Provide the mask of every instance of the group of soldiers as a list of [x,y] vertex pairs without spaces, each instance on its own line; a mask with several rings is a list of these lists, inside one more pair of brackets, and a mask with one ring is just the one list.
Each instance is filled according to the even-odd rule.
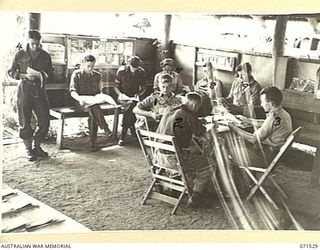
[[[183,84],[181,75],[175,71],[175,61],[170,58],[163,59],[160,65],[163,70],[154,76],[153,94],[143,98],[146,90],[146,78],[141,59],[134,55],[126,65],[120,67],[117,72],[115,80],[116,84],[115,91],[117,95],[116,103],[125,103],[126,107],[122,120],[122,129],[118,145],[125,146],[128,129],[134,137],[135,135],[136,114],[145,117],[151,131],[175,136],[177,144],[187,166],[195,171],[193,193],[189,201],[190,205],[197,204],[203,190],[210,180],[210,172],[208,160],[204,157],[192,155],[188,152],[193,136],[205,142],[211,139],[199,117],[210,114],[214,114],[216,107],[222,107],[228,112],[256,118],[265,118],[265,113],[268,113],[266,118],[253,133],[247,132],[230,123],[229,128],[250,143],[246,145],[251,163],[261,166],[262,154],[266,154],[269,162],[292,130],[291,116],[281,107],[282,95],[280,90],[275,87],[262,88],[252,75],[252,66],[248,63],[239,64],[235,70],[236,74],[229,93],[225,98],[223,94],[223,83],[217,78],[216,71],[211,62],[206,62],[203,66],[204,77],[194,87]],[[44,87],[45,82],[52,76],[53,70],[50,55],[40,47],[41,34],[35,30],[30,30],[28,36],[28,44],[15,55],[12,66],[8,72],[11,77],[20,80],[18,87],[18,110],[20,129],[20,135],[25,145],[28,159],[32,161],[49,156],[42,148],[41,143],[46,137],[49,126],[49,106]],[[84,59],[80,69],[75,70],[71,76],[69,90],[71,97],[75,99],[79,108],[89,110],[89,118],[90,150],[95,151],[99,149],[96,145],[98,128],[103,129],[107,137],[112,135],[99,104],[89,105],[83,96],[93,96],[101,92],[101,74],[94,69],[96,60],[94,56],[88,54]],[[33,130],[30,124],[33,110],[37,119],[37,131]],[[265,142],[263,148],[264,153],[257,150],[256,144],[261,141]],[[241,163],[241,159],[234,155],[235,149],[230,152],[234,161]]]

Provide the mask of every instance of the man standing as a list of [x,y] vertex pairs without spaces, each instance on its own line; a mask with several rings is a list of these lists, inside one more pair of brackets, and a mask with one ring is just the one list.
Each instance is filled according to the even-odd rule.
[[161,117],[164,111],[164,109],[170,106],[175,106],[181,104],[181,100],[175,96],[175,95],[172,91],[173,87],[172,86],[172,77],[168,74],[162,74],[159,78],[160,83],[159,84],[160,92],[154,93],[147,97],[143,100],[137,104],[137,105],[133,110],[134,113],[140,115],[147,117],[148,126],[152,132],[156,130]]
[[[139,99],[144,93],[146,89],[145,74],[145,70],[140,66],[142,62],[138,56],[134,56],[129,60],[129,65],[121,66],[118,70],[116,76],[116,80],[117,86],[116,91],[119,96],[118,99],[120,102],[124,95],[126,98]],[[134,106],[135,108],[136,101],[132,101],[127,105],[129,105],[128,109],[124,112],[122,120],[122,130],[120,139],[117,145],[124,146],[126,137],[128,129],[130,129],[132,135],[135,136],[135,129],[134,125],[136,121],[136,117],[133,111]]]
[[[23,140],[26,150],[28,161],[34,161],[38,159],[48,157],[48,153],[41,148],[41,143],[45,138],[48,132],[49,126],[49,105],[44,86],[47,81],[51,78],[53,70],[51,58],[49,54],[41,48],[40,42],[41,38],[40,32],[36,30],[30,30],[28,33],[28,42],[25,49],[22,49],[16,53],[11,67],[8,72],[9,76],[19,81],[17,94],[18,96],[17,100],[19,124],[19,135]],[[31,125],[32,111],[34,112],[37,120],[37,128],[35,132]]]
[[89,116],[88,120],[90,139],[90,149],[92,152],[100,149],[96,146],[97,134],[98,126],[105,131],[106,137],[110,137],[112,134],[104,118],[104,115],[101,109],[99,104],[90,105],[90,103],[87,103],[85,96],[93,96],[101,92],[101,74],[93,69],[96,61],[95,57],[91,55],[87,55],[84,59],[84,62],[81,68],[74,71],[71,77],[70,86],[69,88],[70,94],[74,99],[78,101],[78,107],[83,110],[89,110]]

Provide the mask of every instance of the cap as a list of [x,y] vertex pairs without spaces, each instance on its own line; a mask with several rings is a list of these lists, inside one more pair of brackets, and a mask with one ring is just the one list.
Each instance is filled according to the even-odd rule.
[[32,29],[28,31],[28,38],[32,39],[39,40],[41,39],[41,35],[39,31],[35,29]]
[[167,65],[174,67],[175,61],[173,59],[169,58],[167,58],[163,59],[160,63],[160,66],[163,67]]
[[134,57],[130,58],[129,63],[133,68],[138,68],[141,64],[142,63],[141,59],[137,56],[132,56]]

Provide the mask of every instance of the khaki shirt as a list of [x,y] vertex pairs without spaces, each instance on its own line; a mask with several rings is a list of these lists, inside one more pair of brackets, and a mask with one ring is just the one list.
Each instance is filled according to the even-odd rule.
[[[45,83],[50,80],[53,74],[53,69],[51,57],[47,52],[41,49],[38,52],[34,58],[32,54],[29,49],[29,44],[28,44],[25,49],[21,50],[16,53],[11,67],[8,72],[9,76],[17,80],[20,80],[20,74],[23,73],[27,73],[28,66],[40,72],[41,73]],[[43,83],[42,86],[43,88]]]
[[195,91],[202,91],[207,93],[211,99],[211,100],[215,100],[222,97],[222,91],[223,85],[221,81],[219,80],[214,80],[211,82],[206,78],[204,78],[202,79],[196,83],[196,86]]
[[157,113],[161,113],[160,110],[166,108],[170,106],[175,106],[181,104],[181,100],[174,95],[173,93],[169,96],[163,95],[159,93],[153,93],[137,104],[137,107],[147,111],[151,111]]
[[139,94],[139,96],[143,94],[143,89],[144,91],[146,83],[146,79],[145,70],[141,67],[139,67],[134,73],[130,71],[130,67],[131,66],[128,65],[124,66],[120,66],[116,74],[116,77],[115,81],[120,91],[130,97],[132,97],[135,95]]
[[271,110],[267,115],[267,117],[260,128],[255,131],[254,135],[263,140],[270,143],[276,147],[281,146],[285,143],[286,139],[288,136],[292,131],[292,121],[290,116],[288,112],[286,112],[280,105],[279,107],[273,108]]
[[256,81],[252,78],[249,83],[250,84],[245,84],[241,78],[236,78],[232,84],[229,95],[228,95],[227,99],[231,98],[232,99],[232,103],[236,106],[241,107],[249,105],[256,106],[260,106],[260,95],[261,87],[257,81]]
[[92,74],[88,74],[83,71],[82,69],[79,69],[74,71],[71,77],[70,83],[69,92],[75,91],[76,92],[80,95],[95,95],[101,92],[101,75],[98,71],[92,70]]
[[186,148],[190,146],[193,135],[199,136],[203,135],[206,131],[205,127],[196,116],[195,114],[189,111],[185,105],[180,105],[175,107],[169,107],[165,109],[163,116],[158,127],[157,132],[158,133],[175,136],[176,142],[179,149]]

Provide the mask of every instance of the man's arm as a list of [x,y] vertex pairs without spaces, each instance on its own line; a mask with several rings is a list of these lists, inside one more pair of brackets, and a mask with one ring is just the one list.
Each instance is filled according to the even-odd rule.
[[255,137],[254,135],[239,128],[232,123],[229,123],[228,125],[230,129],[238,134],[245,140],[253,144],[257,141],[256,135]]
[[17,53],[14,58],[10,69],[9,69],[7,73],[9,77],[16,80],[25,79],[30,79],[28,80],[33,81],[35,78],[35,76],[27,73],[26,72],[22,73],[20,70],[20,68],[18,60],[18,53]]
[[234,80],[231,86],[228,96],[227,95],[226,99],[228,102],[232,102],[233,98],[233,93],[235,90],[236,80]]
[[155,120],[160,120],[160,115],[155,113],[156,112],[148,111],[147,111],[137,106],[135,106],[133,110],[133,114],[134,112],[135,114],[147,117],[153,118]]
[[140,84],[140,88],[139,92],[135,95],[139,97],[143,95],[145,92],[147,88],[146,85],[146,77],[144,69],[141,69],[141,75]]
[[7,72],[10,77],[16,80],[20,80],[21,78],[20,79],[20,74],[19,65],[17,61],[17,55],[15,55],[10,69],[7,71],[9,72]]
[[216,99],[222,98],[223,96],[222,92],[223,86],[222,82],[220,80],[216,80],[216,83],[217,85],[215,89]]
[[251,105],[256,106],[260,106],[260,98],[261,86],[256,81],[256,86],[254,86],[254,88],[250,96],[250,99],[248,104]]
[[152,106],[155,100],[155,99],[152,94],[151,96],[149,96],[142,101],[137,104],[133,110],[133,113],[143,116],[152,118],[155,120],[160,120],[160,115],[152,111],[150,107]]
[[53,74],[54,69],[53,69],[51,57],[46,51],[46,55],[47,55],[44,61],[43,63],[42,61],[43,66],[43,70],[39,72],[41,73],[45,83],[46,81],[47,83],[48,79],[51,79]]
[[82,106],[86,104],[86,103],[83,102],[80,95],[78,94],[79,88],[79,80],[77,76],[75,71],[74,71],[71,76],[69,90],[70,96],[79,102]]

